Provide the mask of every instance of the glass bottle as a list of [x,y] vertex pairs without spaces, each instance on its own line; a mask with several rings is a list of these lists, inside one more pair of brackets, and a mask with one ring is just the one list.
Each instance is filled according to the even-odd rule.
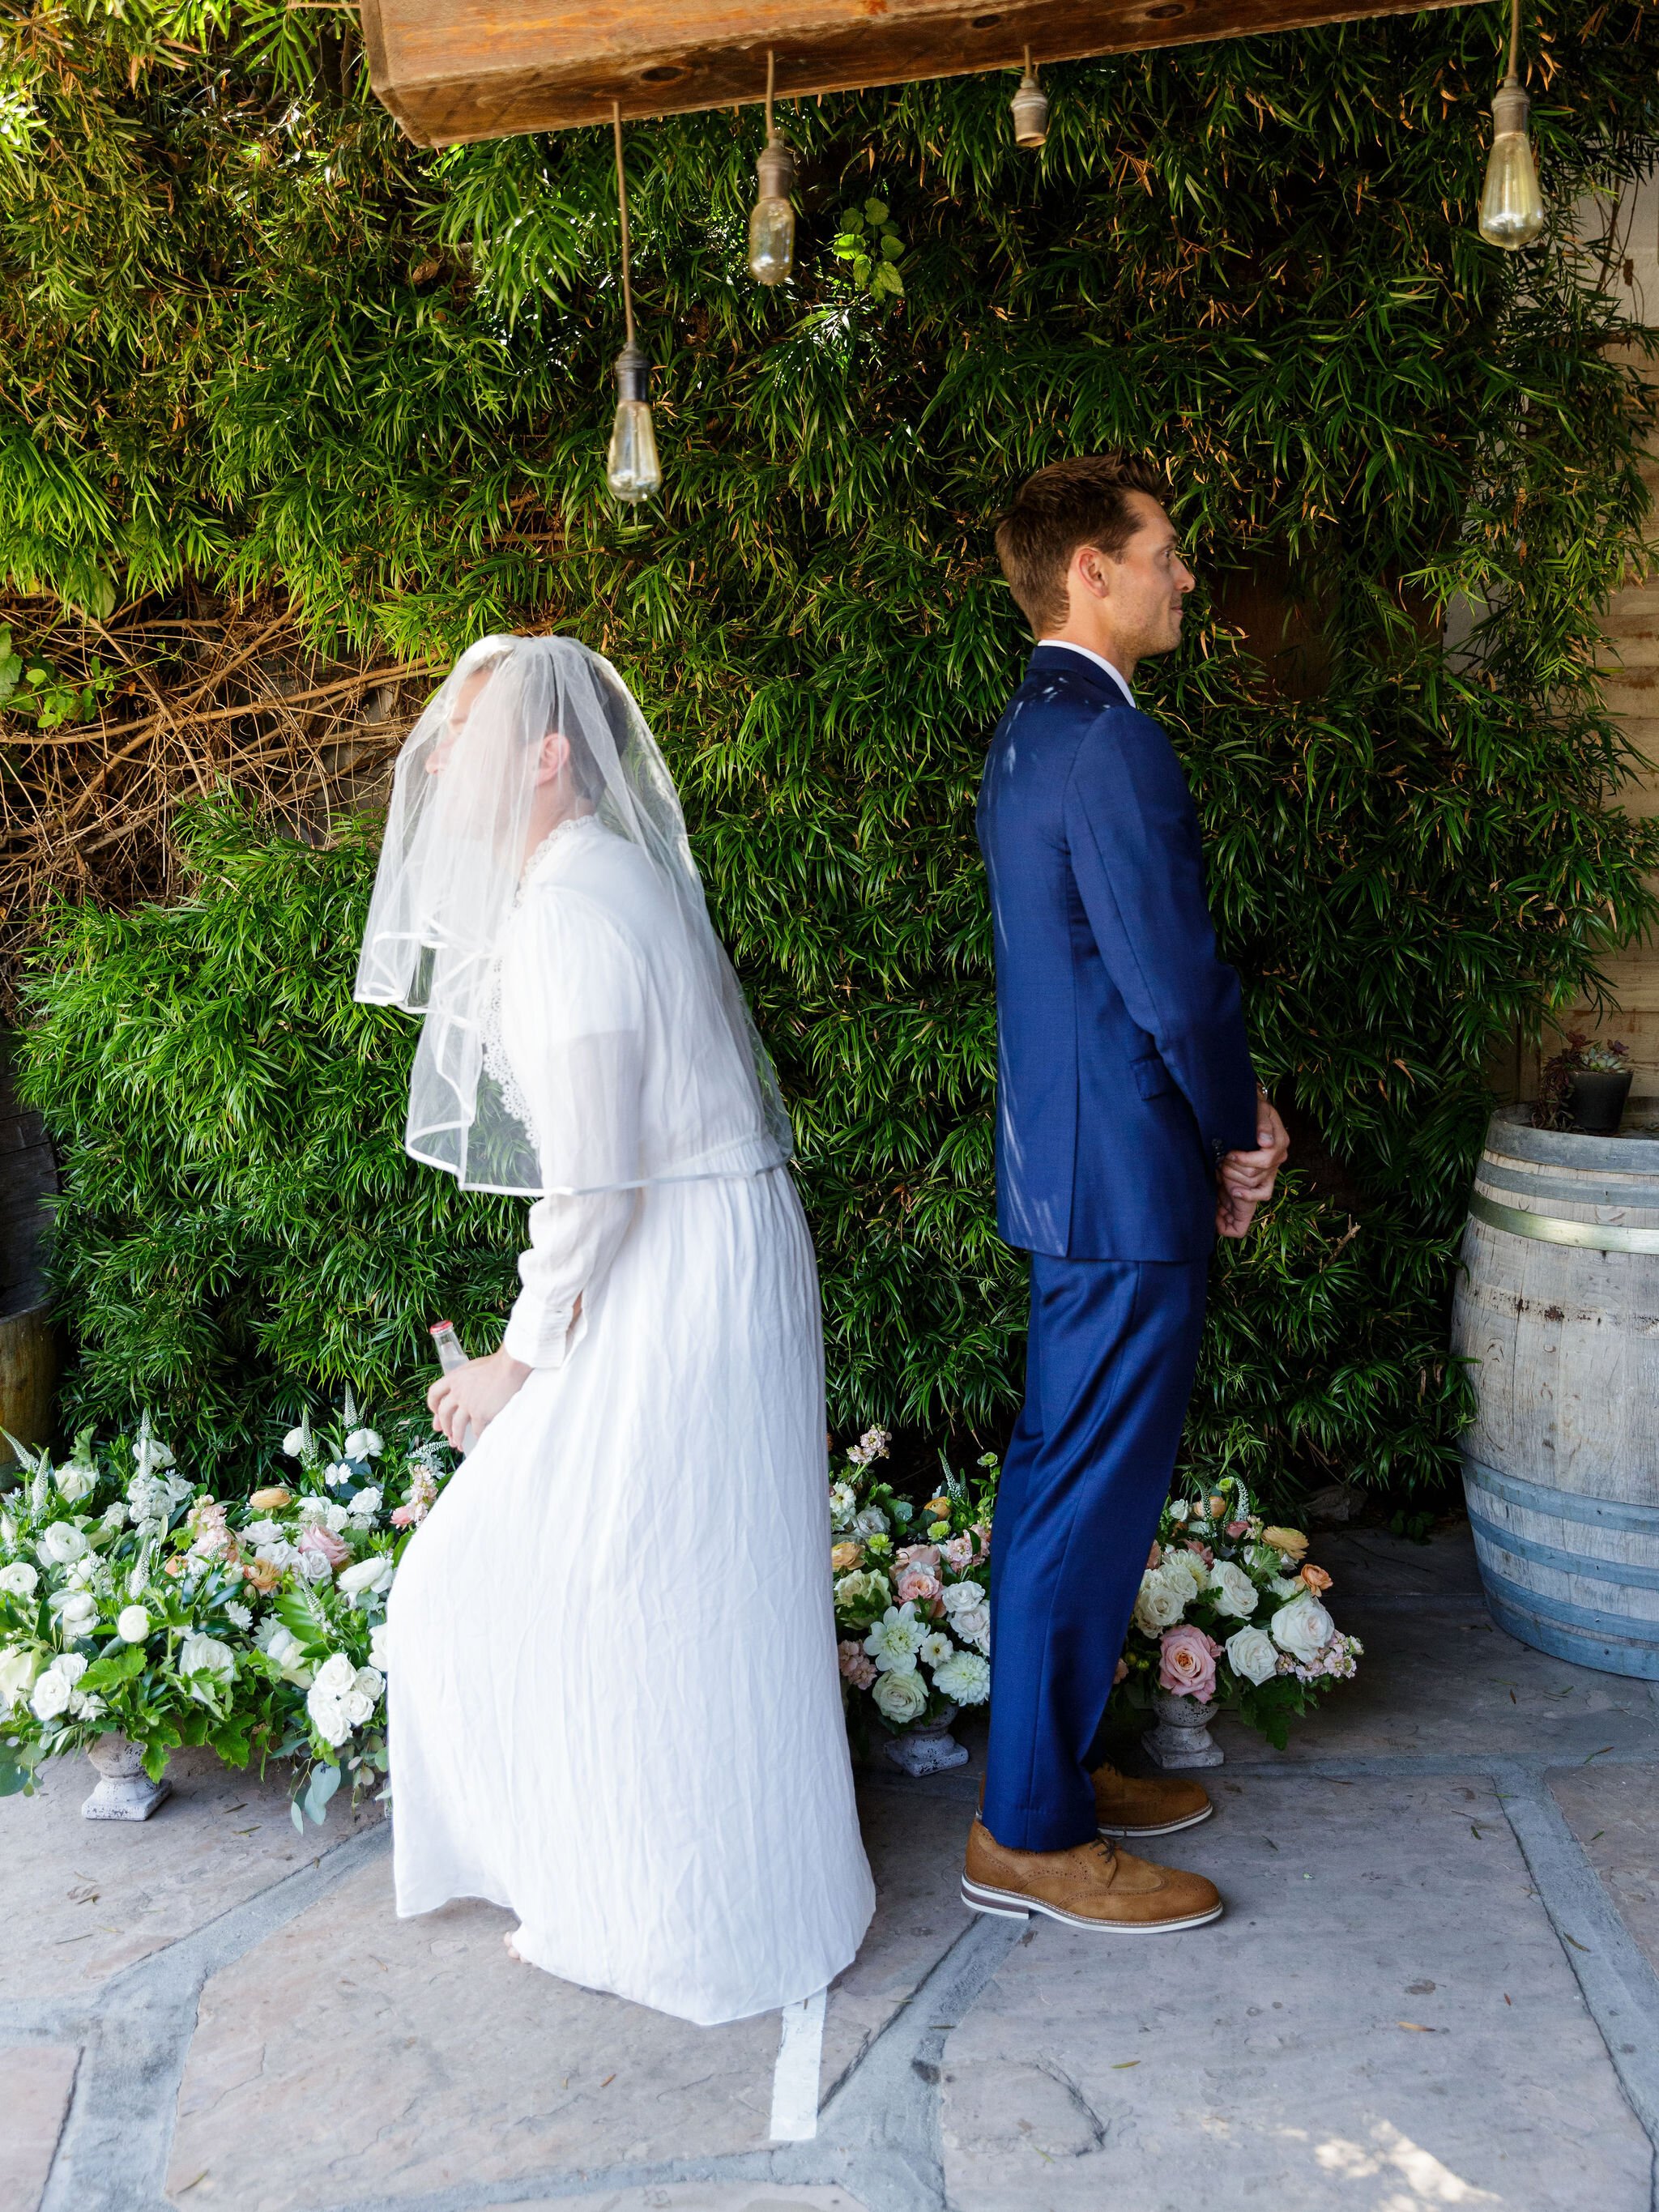
[[[441,1369],[446,1374],[467,1364],[468,1359],[453,1323],[445,1320],[431,1326],[430,1332]],[[477,1435],[469,1422],[463,1434],[461,1450],[464,1456],[470,1453],[477,1443]]]

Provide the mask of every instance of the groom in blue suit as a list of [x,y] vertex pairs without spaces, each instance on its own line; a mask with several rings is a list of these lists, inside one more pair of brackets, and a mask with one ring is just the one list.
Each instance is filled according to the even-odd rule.
[[984,1802],[969,1840],[963,1894],[978,1911],[1048,1916],[1098,1932],[1193,1927],[1222,1911],[1211,1883],[1132,1855],[1116,1844],[1192,1826],[1212,1810],[1203,1789],[1183,1778],[1138,1780],[1090,1759],[1178,1447],[1199,1347],[1214,1234],[1244,1236],[1289,1147],[1281,1122],[1255,1079],[1237,975],[1218,958],[1206,902],[1197,817],[1179,761],[1159,726],[1136,706],[1131,685],[1140,658],[1175,649],[1192,577],[1149,464],[1106,456],[1060,463],[1029,479],[996,532],[1004,573],[1039,642],[988,750],[977,815],[994,917],[999,1040],[997,1170],[999,1231],[1030,1255],[1030,1320],[1024,1405],[1006,1457],[993,1543],[991,1735]]

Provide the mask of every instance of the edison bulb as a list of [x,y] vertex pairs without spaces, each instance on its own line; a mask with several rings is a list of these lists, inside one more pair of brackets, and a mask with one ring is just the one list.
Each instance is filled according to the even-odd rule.
[[792,270],[795,228],[794,210],[789,198],[769,196],[758,199],[751,212],[749,231],[749,270],[754,279],[763,285],[773,286],[783,282]]
[[662,479],[651,408],[643,398],[624,397],[617,403],[607,461],[607,481],[613,495],[626,504],[638,504],[659,488]]
[[1503,86],[1492,102],[1494,134],[1479,213],[1478,229],[1486,240],[1504,250],[1517,251],[1533,243],[1546,228],[1545,208],[1527,130],[1528,106],[1526,92],[1515,79]]

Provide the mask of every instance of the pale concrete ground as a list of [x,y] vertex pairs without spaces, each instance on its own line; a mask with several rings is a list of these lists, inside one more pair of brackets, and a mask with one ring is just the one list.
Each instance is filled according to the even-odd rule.
[[583,2202],[607,2212],[1167,2212],[1270,2206],[1272,2212],[1414,2212],[1448,2205],[1553,2212],[1654,2212],[1652,2142],[1659,2115],[1659,1690],[1533,1655],[1491,1626],[1462,1531],[1422,1548],[1370,1533],[1324,1540],[1339,1620],[1366,1639],[1364,1670],[1279,1753],[1234,1729],[1213,1784],[1218,1817],[1167,1848],[1220,1883],[1230,1908],[1220,1924],[1174,1937],[1103,1939],[966,1915],[956,1884],[979,1765],[922,1783],[871,1774],[862,1802],[882,1904],[864,1953],[828,1997],[815,2138],[770,2140],[778,2016],[702,2031],[512,1965],[500,1942],[507,1915],[470,1904],[401,1923],[392,1915],[386,1829],[374,1808],[297,1838],[283,1791],[191,1754],[177,1763],[175,1797],[144,1827],[82,1823],[87,1766],[66,1761],[35,1798],[0,1803],[7,1930],[0,1965],[0,2212],[434,2212]]

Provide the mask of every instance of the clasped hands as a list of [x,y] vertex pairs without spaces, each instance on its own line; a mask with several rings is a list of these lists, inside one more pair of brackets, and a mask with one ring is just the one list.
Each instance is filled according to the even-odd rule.
[[1236,1150],[1223,1155],[1218,1172],[1216,1226],[1219,1236],[1239,1240],[1248,1234],[1257,1208],[1273,1195],[1277,1173],[1290,1152],[1289,1136],[1276,1109],[1263,1094],[1258,1097],[1256,1150]]

